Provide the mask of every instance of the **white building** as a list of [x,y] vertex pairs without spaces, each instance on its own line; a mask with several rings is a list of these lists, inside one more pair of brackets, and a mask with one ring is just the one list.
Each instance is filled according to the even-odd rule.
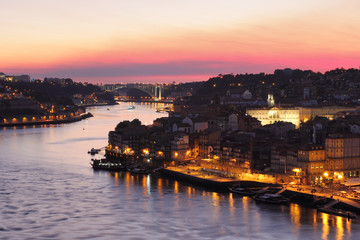
[[200,117],[193,118],[187,117],[185,117],[182,122],[183,123],[188,124],[190,127],[190,133],[195,133],[199,132],[208,128],[208,121],[203,119]]
[[293,123],[298,129],[300,126],[300,110],[297,108],[282,108],[272,107],[274,108],[254,109],[247,109],[246,112],[249,115],[256,118],[260,121],[262,125],[266,125],[281,121],[285,122],[289,122]]

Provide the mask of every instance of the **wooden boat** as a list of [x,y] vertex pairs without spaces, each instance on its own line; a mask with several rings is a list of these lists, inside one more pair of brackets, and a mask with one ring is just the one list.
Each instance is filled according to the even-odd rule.
[[228,188],[230,192],[245,196],[252,196],[256,194],[259,194],[261,189],[257,188],[249,188],[233,187],[228,187]]
[[255,201],[264,203],[275,204],[289,204],[289,199],[282,196],[283,195],[275,194],[271,194],[267,193],[269,194],[255,195],[253,198]]
[[269,193],[270,189],[269,187],[261,188],[245,188],[233,186],[234,187],[228,187],[229,191],[233,193],[239,194],[245,196],[252,196],[262,194]]

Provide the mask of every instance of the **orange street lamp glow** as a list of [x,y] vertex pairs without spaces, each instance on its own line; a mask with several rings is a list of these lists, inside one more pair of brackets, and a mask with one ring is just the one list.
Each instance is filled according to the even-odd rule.
[[326,172],[325,171],[323,175],[326,177],[328,177],[330,175]]

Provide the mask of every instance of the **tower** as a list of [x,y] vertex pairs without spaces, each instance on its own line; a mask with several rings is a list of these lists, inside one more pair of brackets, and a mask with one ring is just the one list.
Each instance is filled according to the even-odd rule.
[[275,103],[275,101],[273,95],[274,94],[268,94],[267,103],[268,103],[268,107],[270,108],[274,107]]
[[155,92],[154,96],[155,94],[155,99],[157,100],[161,100],[161,89],[162,91],[161,86],[161,84],[155,84],[155,90],[154,88]]
[[310,89],[311,88],[305,87],[303,91],[304,91],[303,94],[303,98],[306,100],[310,99]]

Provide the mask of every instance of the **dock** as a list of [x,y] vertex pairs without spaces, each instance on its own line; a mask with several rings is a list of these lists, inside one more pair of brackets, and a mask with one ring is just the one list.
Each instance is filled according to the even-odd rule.
[[263,188],[268,186],[273,187],[281,187],[281,185],[250,180],[240,180],[228,173],[220,171],[210,171],[210,169],[205,169],[198,167],[188,166],[190,167],[168,167],[161,170],[160,173],[168,177],[180,180],[204,187],[225,191],[228,191],[228,187],[233,186],[237,186],[247,188]]
[[180,167],[166,167],[168,168],[160,169],[160,173],[168,177],[177,179],[197,185],[201,186],[215,189],[220,190],[227,190],[227,187],[240,183],[241,182],[230,178],[227,178],[209,174],[204,172],[197,169],[186,168]]

